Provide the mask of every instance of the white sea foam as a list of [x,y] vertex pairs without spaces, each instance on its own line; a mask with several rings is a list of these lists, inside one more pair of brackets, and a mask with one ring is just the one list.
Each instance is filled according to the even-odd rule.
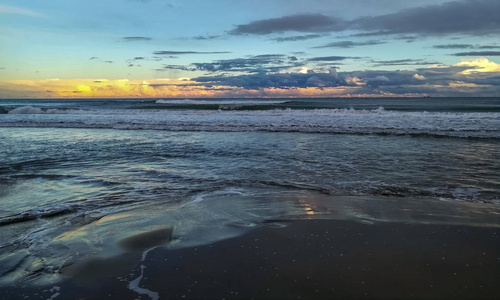
[[255,105],[261,105],[284,104],[290,101],[262,100],[223,100],[219,99],[215,100],[203,100],[181,99],[175,99],[167,100],[161,99],[156,101],[157,104],[175,104],[198,105],[246,105],[250,106]]
[[146,295],[150,297],[150,299],[155,300],[159,299],[159,294],[156,292],[151,291],[147,289],[139,287],[140,282],[142,279],[144,275],[144,269],[146,268],[143,264],[139,267],[141,268],[141,272],[140,276],[131,282],[129,284],[129,289],[132,290],[141,295]]
[[72,128],[103,128],[127,130],[140,130],[199,131],[258,131],[291,132],[337,133],[360,134],[425,134],[443,136],[500,138],[500,113],[486,112],[463,113],[449,112],[410,112],[388,111],[381,107],[374,110],[332,109],[299,110],[285,109],[246,111],[186,110],[143,110],[139,109],[129,110],[102,110],[67,112],[63,114],[53,114],[49,113],[25,115],[9,114],[0,118],[0,127],[49,127]]
[[206,193],[202,193],[202,194],[196,196],[194,200],[187,202],[183,204],[178,208],[180,208],[197,203],[203,201],[207,196],[222,195],[235,194],[240,195],[244,195],[244,193],[242,190],[234,188],[229,188],[224,190]]
[[10,114],[73,114],[78,112],[78,110],[68,110],[54,109],[50,109],[42,110],[42,109],[38,107],[28,106],[21,106],[23,107],[18,107],[8,112]]

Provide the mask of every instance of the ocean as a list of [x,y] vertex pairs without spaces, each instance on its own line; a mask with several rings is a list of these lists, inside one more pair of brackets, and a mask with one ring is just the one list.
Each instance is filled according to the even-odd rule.
[[351,220],[365,224],[386,223],[461,225],[479,227],[500,227],[500,98],[390,98],[348,99],[116,99],[0,100],[0,285],[51,285],[65,279],[59,269],[93,256],[112,257],[124,252],[118,242],[133,234],[166,227],[174,229],[169,248],[176,249],[209,244],[241,235],[261,226],[284,226],[287,219],[322,219]]

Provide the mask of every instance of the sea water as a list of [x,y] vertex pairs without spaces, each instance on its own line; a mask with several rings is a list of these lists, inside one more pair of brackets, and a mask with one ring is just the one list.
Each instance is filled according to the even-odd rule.
[[0,100],[0,169],[0,284],[49,284],[61,281],[60,268],[93,256],[110,257],[122,252],[117,242],[131,235],[168,226],[173,228],[173,240],[167,247],[187,247],[211,243],[239,235],[259,226],[284,226],[283,220],[298,218],[347,219],[366,223],[399,222],[499,227],[500,220],[500,98],[434,98],[382,99],[146,99]]

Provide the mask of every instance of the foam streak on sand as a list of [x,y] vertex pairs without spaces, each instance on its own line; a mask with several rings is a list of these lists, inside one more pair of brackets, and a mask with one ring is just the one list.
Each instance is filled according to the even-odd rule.
[[[129,283],[128,288],[138,293],[138,294],[147,295],[153,300],[155,300],[159,299],[159,293],[151,291],[147,289],[139,287],[140,282],[142,279],[144,275],[144,269],[147,267],[143,265],[140,265],[141,273],[139,277]],[[152,250],[153,250],[158,247],[153,247],[144,251],[141,257],[141,262],[145,261],[146,258],[148,253]]]
[[143,264],[139,267],[141,268],[141,272],[140,276],[131,282],[129,283],[128,287],[139,294],[144,295],[148,295],[152,300],[156,300],[159,299],[159,294],[156,292],[151,291],[147,289],[139,287],[140,281],[142,280],[144,273],[144,269],[146,268]]

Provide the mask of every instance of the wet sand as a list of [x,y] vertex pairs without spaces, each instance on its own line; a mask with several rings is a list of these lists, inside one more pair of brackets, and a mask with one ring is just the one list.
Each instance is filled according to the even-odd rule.
[[[150,299],[150,295],[159,295],[159,299],[388,299],[500,299],[500,228],[392,223],[366,224],[348,221],[310,219],[287,221],[285,227],[264,225],[242,236],[208,245],[176,250],[158,247],[149,251],[145,260],[141,261],[143,251],[134,250],[113,259],[93,259],[83,264],[64,282],[37,289],[19,287],[1,288],[0,293],[1,299],[47,299],[59,292],[56,299]],[[129,283],[135,281],[139,290],[129,290]],[[143,245],[136,237],[125,242]],[[142,268],[144,276],[138,281]],[[157,238],[158,231],[150,236]],[[141,291],[146,294],[140,295],[135,291]]]

